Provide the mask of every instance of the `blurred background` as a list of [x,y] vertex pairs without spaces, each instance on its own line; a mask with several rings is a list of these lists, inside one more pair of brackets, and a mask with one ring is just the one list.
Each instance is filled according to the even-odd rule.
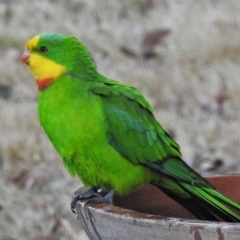
[[184,160],[203,175],[240,173],[240,66],[240,1],[234,0],[120,0],[64,0],[60,1],[52,0],[35,1],[23,0],[0,0],[0,169],[0,240],[16,240],[20,239],[39,240],[67,240],[88,239],[76,217],[69,209],[72,193],[83,184],[76,178],[71,178],[63,166],[60,158],[39,125],[37,115],[37,106],[38,92],[33,79],[27,68],[20,63],[20,57],[26,41],[39,33],[52,32],[74,35],[87,46],[100,72],[108,77],[136,86],[154,107],[156,117],[162,125],[181,146]]

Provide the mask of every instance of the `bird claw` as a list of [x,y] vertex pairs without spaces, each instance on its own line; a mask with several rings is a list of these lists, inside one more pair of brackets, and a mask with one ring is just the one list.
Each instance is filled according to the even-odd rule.
[[[72,198],[71,207],[71,211],[76,214],[76,213],[75,209],[77,201],[85,199],[89,199],[87,202],[86,202],[84,207],[91,203],[104,203],[113,204],[113,197],[115,192],[113,189],[107,193],[104,197],[98,192],[96,191],[99,189],[95,188],[92,188],[88,190],[81,194],[74,194]],[[92,198],[90,199],[88,198]]]
[[100,193],[99,193],[97,188],[93,187],[94,188],[91,188],[83,193],[79,194],[78,193],[73,195],[72,198],[71,207],[71,211],[76,214],[75,208],[76,206],[77,201],[87,199],[92,197],[96,198],[100,198],[102,197]]
[[92,204],[97,203],[107,203],[112,205],[113,203],[113,198],[115,191],[112,189],[111,191],[107,193],[104,197],[99,194],[99,196],[97,196],[87,201],[84,207],[85,207],[89,204],[92,203],[90,204],[94,203]]

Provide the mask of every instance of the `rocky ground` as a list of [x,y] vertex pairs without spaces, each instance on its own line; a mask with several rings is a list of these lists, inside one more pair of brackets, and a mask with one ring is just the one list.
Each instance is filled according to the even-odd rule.
[[54,32],[75,35],[88,47],[101,73],[110,77],[133,85],[140,89],[153,106],[155,110],[156,117],[181,146],[184,159],[201,174],[239,173],[240,154],[240,66],[240,2],[235,0],[206,1],[188,0],[111,0],[31,1],[1,0],[0,5],[0,174],[0,240],[28,239],[33,240],[67,240],[88,239],[69,207],[72,193],[82,185],[77,178],[71,178],[63,166],[60,158],[43,132],[39,125],[37,117],[37,103],[38,93],[32,77],[25,66],[20,63],[19,59],[24,48],[24,43],[30,38],[42,32]]

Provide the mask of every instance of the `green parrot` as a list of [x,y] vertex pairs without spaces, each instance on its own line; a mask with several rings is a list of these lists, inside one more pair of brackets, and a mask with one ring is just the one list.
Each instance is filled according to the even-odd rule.
[[[77,175],[89,190],[82,194],[74,196],[70,206],[74,212],[76,202],[80,199],[90,199],[90,203],[105,202],[112,203],[114,193],[124,195],[144,184],[149,183],[157,187],[184,207],[201,220],[240,222],[240,216],[235,212],[240,210],[240,205],[215,190],[214,186],[192,169],[182,160],[179,146],[162,127],[154,116],[152,108],[139,91],[134,87],[110,79],[98,73],[88,51],[83,44],[74,37],[70,36],[51,33],[46,33],[34,37],[26,43],[24,52],[21,58],[22,62],[27,64],[35,78],[39,92],[38,111],[40,123],[55,148],[60,155],[64,164],[72,176]],[[99,194],[99,189],[103,189],[108,193],[103,196]]]

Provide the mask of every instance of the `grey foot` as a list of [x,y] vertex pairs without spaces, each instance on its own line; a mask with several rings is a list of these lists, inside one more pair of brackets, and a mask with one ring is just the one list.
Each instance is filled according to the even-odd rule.
[[71,207],[71,211],[74,213],[76,213],[75,210],[75,208],[77,201],[85,199],[90,199],[88,198],[95,197],[92,199],[96,198],[100,198],[102,197],[98,191],[99,190],[95,187],[93,187],[81,194],[74,194],[72,197]]
[[115,192],[113,189],[109,191],[104,197],[99,194],[99,195],[94,197],[90,199],[86,202],[85,206],[85,208],[87,204],[92,203],[104,203],[113,204],[113,197]]

